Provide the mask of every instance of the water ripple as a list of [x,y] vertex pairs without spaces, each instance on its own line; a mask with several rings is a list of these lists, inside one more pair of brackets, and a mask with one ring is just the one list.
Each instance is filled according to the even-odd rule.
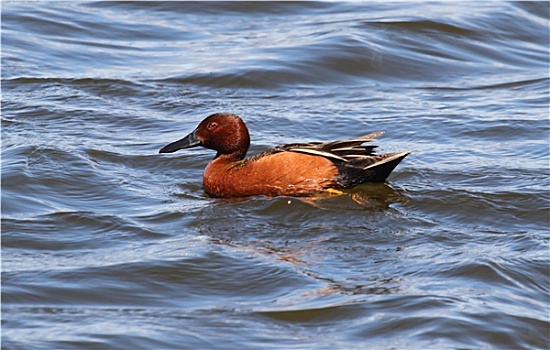
[[[545,348],[549,344],[548,221],[550,210],[548,97],[548,2],[466,3],[156,2],[6,2],[2,4],[2,346],[7,349],[80,348],[238,348],[445,348]],[[336,140],[381,130],[386,132],[377,143],[379,152],[414,151],[394,171],[386,184],[365,184],[338,196],[310,198],[281,198],[211,199],[202,191],[202,171],[216,152],[199,148],[159,156],[160,147],[191,132],[202,118],[219,110],[237,113],[245,119],[252,137],[251,155],[281,143]]]

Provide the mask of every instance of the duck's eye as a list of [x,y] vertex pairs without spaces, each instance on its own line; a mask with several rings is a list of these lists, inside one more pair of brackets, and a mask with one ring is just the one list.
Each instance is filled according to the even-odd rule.
[[207,127],[208,130],[212,130],[216,128],[218,125],[218,123],[216,122],[212,122],[208,124]]

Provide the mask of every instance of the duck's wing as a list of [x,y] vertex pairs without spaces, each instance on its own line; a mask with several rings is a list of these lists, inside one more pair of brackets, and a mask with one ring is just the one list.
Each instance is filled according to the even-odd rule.
[[374,145],[363,146],[364,142],[365,143],[374,141],[377,137],[383,134],[383,132],[375,132],[360,137],[349,139],[323,143],[319,142],[288,144],[275,147],[276,152],[284,151],[297,152],[315,155],[322,156],[331,160],[339,170],[339,175],[337,181],[344,187],[350,187],[367,182],[384,182],[393,170],[411,151],[390,153],[386,154],[375,154],[374,150],[378,147]]
[[336,181],[344,188],[350,187],[367,182],[383,182],[390,174],[393,170],[411,151],[382,154],[375,154],[374,150],[378,147],[374,145],[363,146],[364,142],[365,143],[374,141],[377,137],[383,134],[383,132],[375,132],[360,137],[349,139],[323,143],[319,142],[285,144],[279,145],[254,156],[245,159],[238,163],[241,165],[279,152],[296,152],[320,156],[324,157],[332,161],[339,171]]
[[346,162],[351,162],[364,157],[369,156],[374,154],[375,145],[369,146],[363,146],[362,143],[371,142],[377,137],[383,134],[383,132],[375,132],[360,137],[349,139],[323,143],[319,142],[299,143],[280,145],[275,148],[278,151],[287,151],[304,153],[321,156],[331,159]]

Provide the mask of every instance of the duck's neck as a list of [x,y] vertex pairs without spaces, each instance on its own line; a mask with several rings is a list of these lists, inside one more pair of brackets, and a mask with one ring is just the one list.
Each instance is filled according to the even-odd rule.
[[235,161],[239,161],[245,158],[247,152],[246,149],[243,153],[243,151],[236,151],[232,153],[226,154],[221,154],[219,151],[216,155],[214,159],[218,159],[224,161],[231,162]]

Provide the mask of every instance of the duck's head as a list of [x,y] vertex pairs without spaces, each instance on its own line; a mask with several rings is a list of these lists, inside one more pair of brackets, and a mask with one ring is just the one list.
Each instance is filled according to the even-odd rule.
[[236,115],[228,113],[217,113],[209,116],[201,122],[195,130],[183,138],[167,145],[160,150],[159,153],[171,153],[182,149],[200,146],[218,151],[216,157],[223,156],[230,158],[240,160],[244,158],[249,147],[250,143],[250,139],[247,127],[241,118]]

